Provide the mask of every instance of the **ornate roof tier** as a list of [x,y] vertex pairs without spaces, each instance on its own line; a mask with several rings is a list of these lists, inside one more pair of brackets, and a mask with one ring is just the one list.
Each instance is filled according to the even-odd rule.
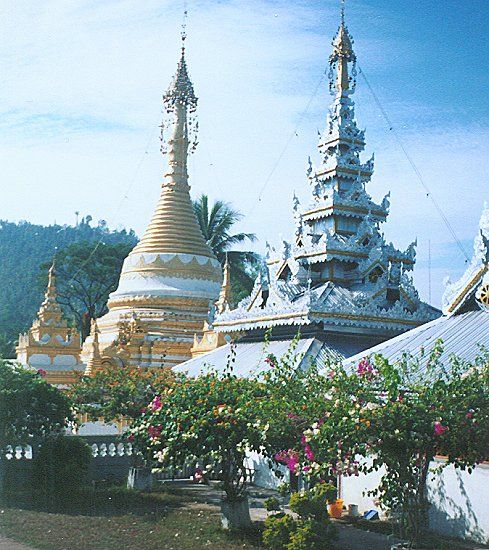
[[407,355],[419,362],[420,369],[425,368],[429,360],[431,351],[442,341],[442,352],[438,359],[441,368],[450,368],[450,358],[454,355],[471,364],[479,357],[489,341],[489,208],[486,203],[480,221],[479,232],[474,241],[474,252],[472,260],[464,274],[457,282],[451,283],[447,280],[443,303],[443,316],[380,344],[352,357],[345,361],[346,366],[354,366],[362,357],[380,354],[392,362],[403,360]]

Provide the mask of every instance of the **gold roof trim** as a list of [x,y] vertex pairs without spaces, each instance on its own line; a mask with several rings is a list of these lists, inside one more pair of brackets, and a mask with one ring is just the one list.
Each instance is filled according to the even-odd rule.
[[448,309],[448,313],[452,313],[461,302],[467,294],[472,288],[476,281],[489,269],[487,265],[482,266],[470,280],[462,289],[455,300],[452,303]]

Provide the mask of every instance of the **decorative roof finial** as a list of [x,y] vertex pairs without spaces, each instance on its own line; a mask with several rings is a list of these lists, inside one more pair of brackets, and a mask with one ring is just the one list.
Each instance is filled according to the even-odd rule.
[[[345,23],[345,0],[341,0],[340,21],[340,25],[337,33],[332,43],[333,51],[329,59],[330,69],[329,73],[330,85],[330,89],[333,94],[347,95],[348,93],[353,92],[355,87],[356,67],[356,57],[353,48],[353,40]],[[348,73],[348,63],[352,63],[351,77]]]
[[90,336],[92,336],[91,348],[90,351],[84,375],[88,376],[94,374],[94,372],[102,366],[102,360],[100,352],[99,343],[99,335],[100,331],[96,319],[92,319],[91,323],[91,327]]
[[167,113],[173,113],[178,105],[187,108],[188,106],[190,112],[194,112],[197,104],[197,98],[194,93],[193,86],[188,74],[185,56],[185,43],[187,36],[187,25],[188,13],[185,1],[184,6],[183,18],[181,28],[181,55],[174,78],[167,91],[163,96],[163,99]]
[[230,275],[230,266],[227,253],[224,265],[223,276],[223,280],[218,301],[216,302],[217,310],[220,313],[224,312],[231,304],[232,299],[232,295]]
[[184,12],[183,16],[183,20],[181,29],[182,49],[184,49],[184,45],[186,37],[187,37],[186,30],[187,19],[188,13],[187,9],[185,9]]
[[48,319],[55,319],[56,323],[60,321],[62,316],[61,309],[57,301],[56,279],[55,266],[55,261],[54,258],[52,264],[48,272],[48,284],[44,295],[45,297],[38,312],[38,318],[43,322]]
[[51,267],[49,268],[48,275],[48,284],[46,294],[46,299],[49,296],[55,297],[56,295],[55,271],[55,258],[54,256]]

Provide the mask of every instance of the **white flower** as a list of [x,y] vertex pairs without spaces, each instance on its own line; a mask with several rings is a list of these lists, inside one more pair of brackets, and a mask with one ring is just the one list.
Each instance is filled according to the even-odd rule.
[[158,451],[153,455],[156,460],[161,463],[163,463],[165,460],[169,452],[169,450],[168,448],[164,448],[163,450]]

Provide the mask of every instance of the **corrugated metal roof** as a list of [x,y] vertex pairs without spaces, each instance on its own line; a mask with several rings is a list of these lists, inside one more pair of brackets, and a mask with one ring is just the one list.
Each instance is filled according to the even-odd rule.
[[441,361],[447,361],[450,355],[454,354],[471,363],[481,352],[481,345],[489,347],[489,313],[484,311],[472,311],[459,315],[445,316],[411,330],[351,357],[345,361],[346,365],[354,364],[364,357],[378,353],[390,360],[394,361],[399,358],[406,352],[423,363],[423,358],[428,356],[438,339],[443,341],[444,352],[440,358]]
[[[177,372],[186,372],[191,376],[197,376],[212,367],[221,370],[227,365],[233,354],[234,364],[233,370],[236,375],[245,377],[265,370],[268,366],[265,360],[268,354],[273,354],[278,357],[284,355],[290,347],[292,339],[272,341],[266,346],[261,342],[247,342],[232,344],[227,344],[201,356],[192,359],[174,367],[173,370]],[[314,338],[300,339],[295,353],[299,354],[306,353],[314,341]]]
[[[268,354],[272,354],[279,358],[283,356],[292,344],[292,339],[271,341],[265,348],[264,342],[238,342],[233,345],[233,353],[234,357],[233,368],[235,374],[244,377],[251,376],[269,368],[265,360]],[[323,368],[333,359],[341,360],[347,355],[345,343],[323,342],[314,338],[304,338],[299,340],[295,354],[304,356],[301,363],[306,368],[313,360],[319,368]],[[192,376],[196,376],[213,367],[220,371],[225,368],[231,357],[231,345],[227,344],[210,352],[180,364],[172,369],[177,372],[185,372]]]

